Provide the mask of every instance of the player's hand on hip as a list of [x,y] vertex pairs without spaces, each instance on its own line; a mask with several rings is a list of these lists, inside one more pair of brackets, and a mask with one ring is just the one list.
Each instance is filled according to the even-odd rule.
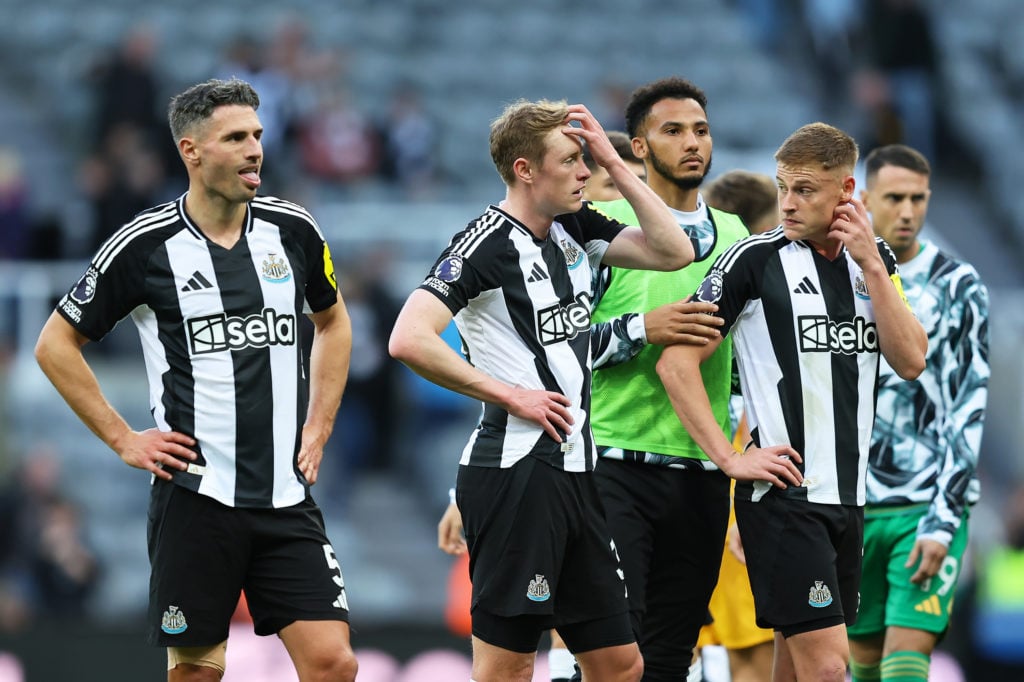
[[461,555],[467,551],[467,545],[463,533],[463,525],[460,512],[456,504],[451,503],[446,509],[438,524],[438,545],[441,550],[452,555]]
[[644,314],[645,329],[648,343],[658,345],[682,344],[697,345],[705,345],[711,340],[720,337],[719,327],[725,322],[714,314],[719,308],[714,303],[687,300],[664,304]]
[[731,458],[729,469],[723,469],[727,475],[738,480],[759,480],[768,482],[783,490],[790,485],[800,486],[804,479],[796,464],[802,461],[802,457],[789,445],[779,445],[763,448],[751,448]]
[[948,553],[948,548],[940,542],[924,538],[917,538],[906,563],[904,568],[911,568],[918,563],[916,570],[910,579],[913,584],[921,584],[938,574],[944,560]]
[[311,445],[303,443],[297,457],[297,466],[309,485],[313,485],[317,482],[319,467],[322,461],[323,455],[322,445]]
[[506,409],[511,415],[537,424],[557,442],[563,442],[572,429],[573,419],[569,410],[571,402],[566,396],[552,391],[526,389],[517,386],[513,388]]
[[172,431],[164,432],[155,427],[141,432],[131,431],[121,442],[117,443],[116,451],[123,461],[131,466],[149,471],[159,478],[172,480],[171,470],[186,470],[190,461],[196,460],[197,454],[189,448],[197,442],[187,435]]

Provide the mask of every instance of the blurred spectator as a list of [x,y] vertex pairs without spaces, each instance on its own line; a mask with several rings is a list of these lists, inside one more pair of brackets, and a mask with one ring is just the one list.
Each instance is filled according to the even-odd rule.
[[162,140],[167,134],[160,98],[159,79],[156,72],[154,59],[158,44],[157,36],[148,25],[138,25],[129,31],[115,51],[95,66],[91,75],[95,97],[95,139],[102,143],[115,129],[127,124],[138,129],[152,143],[158,138]]
[[279,183],[282,176],[281,169],[274,167],[284,162],[286,147],[285,142],[290,133],[293,119],[292,99],[293,87],[291,75],[272,61],[273,52],[269,45],[248,34],[238,35],[229,45],[223,62],[217,70],[216,77],[225,79],[236,78],[249,82],[260,96],[259,117],[265,129],[261,140],[266,158],[270,160],[261,170],[264,185],[271,188],[264,192],[280,193],[280,188],[272,187]]
[[335,87],[325,87],[321,90],[316,108],[309,117],[299,123],[299,142],[302,165],[305,171],[322,180],[332,183],[346,184],[371,178],[379,171],[381,156],[380,142],[374,128],[364,114],[351,101],[343,84],[336,84]]
[[854,52],[853,45],[859,24],[859,18],[864,0],[803,0],[802,5],[804,26],[810,39],[813,63],[817,69],[822,96],[819,100],[827,113],[834,113],[846,104],[846,98],[842,95],[848,91],[849,75],[852,71]]
[[114,126],[104,138],[104,144],[84,160],[79,169],[79,184],[91,207],[91,233],[84,247],[89,254],[94,253],[104,240],[138,213],[169,197],[163,197],[161,193],[165,178],[161,159],[153,146],[148,142],[143,130],[134,124],[125,122]]
[[366,470],[388,470],[395,464],[396,416],[399,412],[397,401],[397,373],[399,365],[387,355],[388,338],[397,316],[400,305],[389,292],[386,283],[391,276],[387,249],[381,248],[337,269],[339,290],[344,298],[352,326],[352,347],[348,378],[336,425],[328,446],[330,453],[325,458],[322,477],[326,492],[319,497],[328,511],[344,513],[356,475]]
[[855,96],[859,103],[870,112],[874,123],[873,140],[861,145],[865,148],[892,143],[903,143],[915,148],[928,158],[936,161],[936,118],[937,56],[935,40],[928,10],[917,0],[866,0],[865,40],[869,58],[866,68],[856,76]]
[[386,179],[395,183],[411,196],[421,197],[430,193],[438,179],[436,159],[438,140],[437,124],[424,110],[420,94],[411,83],[404,83],[395,88],[392,95],[387,118],[378,123],[383,145],[382,174]]
[[0,241],[0,260],[16,260],[25,257],[30,241],[30,220],[27,207],[28,189],[23,174],[21,158],[13,149],[0,147],[0,233],[3,237]]
[[80,616],[97,581],[99,564],[84,539],[78,510],[59,490],[59,461],[47,445],[39,445],[25,457],[7,486],[0,493],[0,631],[18,630],[34,618],[60,618]]

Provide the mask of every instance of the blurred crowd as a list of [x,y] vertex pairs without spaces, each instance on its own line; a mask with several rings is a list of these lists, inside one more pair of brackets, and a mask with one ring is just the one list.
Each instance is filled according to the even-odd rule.
[[[430,200],[451,180],[438,155],[443,136],[454,133],[428,112],[415,83],[395,81],[387,106],[369,112],[348,86],[346,51],[314,45],[303,20],[284,21],[268,38],[245,34],[229,37],[211,77],[237,77],[251,82],[260,95],[266,157],[262,192],[306,202],[310,196],[356,200],[367,187],[396,201]],[[749,19],[751,34],[765,52],[802,65],[813,77],[822,116],[846,120],[865,150],[900,140],[920,150],[942,171],[951,155],[962,151],[945,130],[936,104],[945,96],[937,70],[937,46],[927,4],[920,0],[733,0]],[[141,210],[184,192],[186,179],[168,132],[164,112],[169,84],[157,58],[160,33],[142,24],[129,31],[109,53],[97,55],[86,75],[92,108],[72,183],[87,208],[87,234],[70,240],[57,215],[33,213],[31,194],[44,189],[30,185],[23,160],[13,148],[0,148],[0,262],[87,258],[111,233]],[[339,262],[339,284],[353,320],[354,339],[350,376],[334,438],[329,442],[320,497],[326,512],[343,516],[350,486],[363,471],[417,471],[425,465],[402,448],[403,438],[465,419],[466,403],[412,376],[388,357],[385,344],[400,305],[387,284],[392,266],[384,249]],[[17,632],[38,618],[77,618],[86,614],[104,566],[90,547],[85,513],[61,489],[60,456],[43,443],[28,451],[10,454],[0,494],[0,631]],[[982,498],[972,530],[971,579],[963,581],[957,608],[960,616],[946,646],[956,654],[970,679],[1024,679],[1024,493],[1022,486]],[[607,129],[622,129],[621,105],[630,87],[609,81],[592,103]],[[794,41],[782,42],[791,21],[807,38],[798,44],[811,51],[792,55]],[[6,310],[0,310],[0,351],[12,345]],[[395,430],[391,417],[398,411],[412,416],[404,433]],[[454,471],[436,472],[429,476],[454,478]]]

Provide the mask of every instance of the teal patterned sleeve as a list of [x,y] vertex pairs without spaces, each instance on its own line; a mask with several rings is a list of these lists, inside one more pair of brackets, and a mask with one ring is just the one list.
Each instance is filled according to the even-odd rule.
[[972,267],[961,263],[950,275],[944,291],[946,298],[940,307],[944,312],[940,327],[930,340],[936,345],[929,354],[928,362],[935,365],[931,370],[936,378],[936,389],[943,404],[937,412],[938,441],[944,453],[937,476],[935,492],[928,514],[921,520],[917,533],[948,544],[959,525],[968,506],[978,501],[979,489],[976,473],[986,407],[990,374],[989,357],[989,300],[987,290]]

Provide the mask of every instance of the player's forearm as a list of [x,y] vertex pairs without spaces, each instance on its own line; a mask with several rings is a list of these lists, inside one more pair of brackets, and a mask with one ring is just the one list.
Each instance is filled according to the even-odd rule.
[[121,415],[110,404],[102,393],[98,381],[82,355],[81,346],[74,342],[60,327],[68,323],[54,317],[48,321],[41,334],[35,350],[35,357],[41,369],[68,405],[85,425],[115,452],[120,452],[119,445],[125,436],[131,433],[131,428]]
[[700,371],[700,366],[696,359],[696,352],[680,347],[666,347],[657,365],[657,372],[678,418],[690,436],[715,464],[728,474],[731,459],[736,454],[732,444],[725,436],[714,415]]
[[310,392],[305,427],[317,429],[322,435],[322,442],[326,441],[332,431],[347,380],[351,356],[352,340],[351,324],[343,303],[339,300],[340,309],[333,314],[329,320],[318,326],[314,335],[310,357]]
[[695,255],[689,239],[679,226],[663,201],[653,190],[622,164],[622,177],[612,175],[618,187],[633,209],[643,233],[648,257],[653,259],[648,268],[668,271],[680,269],[691,263]]
[[918,377],[925,367],[928,341],[926,332],[905,302],[887,273],[871,273],[864,271],[875,314],[880,351],[894,371],[903,379],[912,380]]
[[644,323],[644,314],[628,313],[626,315],[604,322],[591,325],[591,349],[593,370],[598,370],[612,367],[633,359],[647,344]]

